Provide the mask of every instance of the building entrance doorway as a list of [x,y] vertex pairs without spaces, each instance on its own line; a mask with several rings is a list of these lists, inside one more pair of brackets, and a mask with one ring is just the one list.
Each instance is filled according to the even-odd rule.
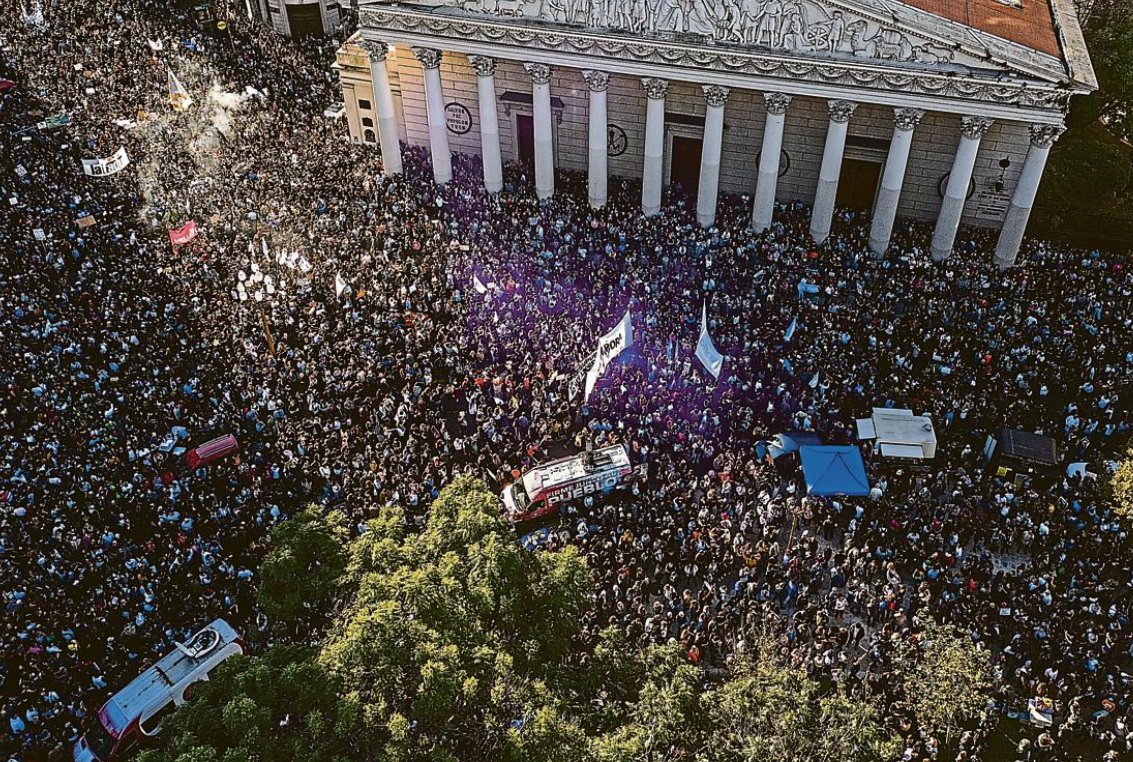
[[535,167],[535,145],[533,123],[533,115],[516,114],[515,120],[516,130],[517,159],[520,164],[529,168]]
[[316,36],[321,37],[324,33],[319,3],[300,5],[285,5],[291,37],[296,38]]
[[883,165],[879,162],[859,159],[847,158],[843,160],[836,198],[836,207],[840,209],[845,208],[860,210],[869,210],[873,206]]
[[693,196],[697,195],[700,175],[702,144],[702,138],[673,135],[671,147],[670,183],[675,185],[679,184],[686,194]]

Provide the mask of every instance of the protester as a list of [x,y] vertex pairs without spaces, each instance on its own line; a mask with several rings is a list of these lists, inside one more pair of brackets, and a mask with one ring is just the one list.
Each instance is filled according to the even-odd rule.
[[[783,204],[765,235],[748,232],[749,198],[723,198],[715,229],[698,228],[690,199],[671,188],[661,215],[643,218],[634,182],[613,181],[609,206],[591,210],[582,177],[563,173],[554,199],[536,200],[529,169],[509,166],[503,193],[484,195],[476,158],[454,156],[454,182],[437,189],[424,150],[404,147],[406,174],[386,178],[371,147],[352,145],[322,111],[338,97],[329,70],[337,40],[292,42],[238,21],[230,44],[152,0],[76,1],[44,7],[44,25],[2,20],[4,64],[16,86],[1,97],[4,268],[0,272],[0,560],[3,758],[59,758],[108,696],[202,624],[222,615],[260,648],[286,623],[269,623],[255,608],[256,571],[273,525],[309,503],[337,504],[360,524],[384,504],[400,505],[415,524],[454,475],[473,472],[498,490],[535,463],[594,444],[624,444],[649,475],[624,496],[573,503],[561,512],[552,544],[577,543],[594,571],[594,607],[583,625],[589,639],[612,624],[640,643],[678,641],[697,665],[721,668],[770,628],[793,663],[882,707],[885,722],[907,739],[906,760],[934,758],[938,744],[911,721],[891,672],[893,653],[932,617],[960,624],[995,654],[997,708],[959,741],[964,759],[983,759],[1000,730],[1027,735],[1029,760],[1133,753],[1130,541],[1094,478],[1009,479],[984,471],[983,440],[1004,425],[1050,435],[1072,461],[1099,472],[1129,439],[1133,278],[1124,257],[1032,241],[1011,271],[991,267],[992,232],[967,229],[961,251],[943,265],[929,259],[929,228],[899,225],[886,258],[867,253],[868,220],[845,211],[824,246],[809,241],[807,208]],[[822,500],[807,497],[796,473],[757,458],[756,443],[780,432],[809,428],[831,443],[854,442],[853,420],[882,405],[911,408],[936,420],[941,447],[927,472],[868,459],[874,497]],[[635,338],[585,401],[577,386],[585,358],[628,308]],[[176,467],[181,450],[230,432],[240,441],[240,455],[188,474]],[[1054,728],[1022,728],[1006,717],[1037,696],[1055,700]],[[726,358],[718,381],[693,356],[705,301],[712,340]],[[131,166],[109,178],[83,175],[80,160],[108,156],[125,146]],[[183,113],[172,110],[165,87],[172,69],[195,102]],[[197,238],[173,247],[168,233],[194,220]],[[56,113],[70,114],[70,126],[47,130],[35,124]]]

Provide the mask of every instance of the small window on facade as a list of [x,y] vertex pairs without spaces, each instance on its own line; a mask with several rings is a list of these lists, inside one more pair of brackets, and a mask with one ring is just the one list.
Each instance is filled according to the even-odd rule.
[[376,136],[373,130],[368,129],[364,131],[363,138],[365,143],[372,144],[376,143]]
[[358,107],[363,110],[371,110],[371,101],[364,99],[359,99],[358,103]]
[[373,127],[374,125],[373,120],[368,117],[363,117],[361,120],[362,124],[367,127]]

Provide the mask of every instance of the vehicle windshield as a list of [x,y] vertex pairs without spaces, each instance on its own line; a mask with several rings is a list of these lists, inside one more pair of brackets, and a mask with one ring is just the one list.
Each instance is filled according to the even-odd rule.
[[512,487],[512,494],[516,508],[521,511],[526,508],[529,502],[529,498],[522,485],[522,479],[515,481]]
[[102,762],[109,760],[118,740],[107,731],[96,715],[87,728],[85,738],[88,745],[97,758]]

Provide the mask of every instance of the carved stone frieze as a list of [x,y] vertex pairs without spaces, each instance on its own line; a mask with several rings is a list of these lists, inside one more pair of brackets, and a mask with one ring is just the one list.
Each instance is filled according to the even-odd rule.
[[593,38],[554,30],[497,23],[491,24],[452,17],[370,6],[361,10],[363,26],[412,34],[424,34],[452,39],[557,52],[597,55],[628,61],[675,66],[697,67],[724,73],[776,76],[831,85],[841,85],[946,97],[955,97],[997,104],[1066,111],[1073,92],[1068,88],[1036,84],[1032,82],[1008,83],[998,80],[984,82],[928,70],[887,71],[883,66],[863,66],[861,61],[831,59],[827,62],[808,62],[753,50],[749,53],[738,53],[734,50],[706,48],[633,38]]

